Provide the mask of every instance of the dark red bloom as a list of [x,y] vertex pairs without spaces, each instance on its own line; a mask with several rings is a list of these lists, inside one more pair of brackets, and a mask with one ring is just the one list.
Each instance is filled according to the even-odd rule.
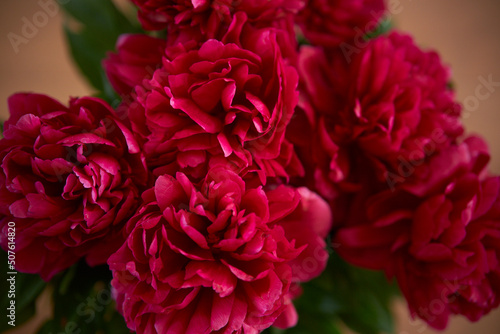
[[215,38],[219,29],[223,26],[227,27],[231,22],[233,17],[236,12],[245,12],[251,21],[260,22],[267,22],[268,26],[272,24],[281,17],[289,13],[295,13],[302,8],[304,4],[304,0],[275,0],[273,1],[265,0],[175,0],[171,1],[163,0],[131,0],[139,7],[139,18],[145,30],[160,30],[168,27],[172,29],[180,29],[191,27],[201,31],[207,38]]
[[110,83],[118,94],[123,95],[127,95],[131,93],[137,85],[141,85],[143,81],[151,78],[155,70],[161,65],[165,50],[166,44],[165,40],[159,38],[155,38],[142,34],[126,34],[120,36],[116,44],[117,53],[110,53],[107,58],[103,61],[103,65]]
[[201,178],[205,176],[208,167],[222,163],[239,173],[257,172],[264,183],[266,177],[287,177],[291,174],[301,174],[302,170],[292,145],[284,139],[284,134],[297,102],[297,72],[283,57],[273,29],[254,29],[245,25],[245,16],[238,16],[242,19],[234,24],[225,41],[209,40],[197,48],[187,50],[181,45],[169,49],[162,68],[158,69],[147,87],[137,87],[137,102],[131,106],[129,112],[133,127],[143,138],[148,165],[152,168],[161,168],[159,174],[167,173],[173,175],[180,170],[191,176]]
[[477,138],[469,138],[461,145],[449,147],[431,158],[429,162],[417,167],[411,176],[392,190],[380,191],[354,201],[347,224],[337,232],[335,242],[339,245],[338,252],[351,263],[370,269],[384,270],[389,277],[396,277],[400,287],[408,302],[412,315],[420,317],[437,329],[445,329],[450,314],[463,314],[473,322],[500,304],[500,177],[487,177],[485,166],[489,158],[485,144]]
[[328,257],[323,239],[330,229],[331,217],[328,205],[316,195],[305,189],[297,190],[282,185],[270,191],[261,187],[250,189],[239,175],[221,168],[214,168],[199,185],[194,184],[183,173],[177,173],[175,177],[166,175],[158,178],[154,187],[143,194],[144,205],[128,224],[129,237],[126,242],[108,261],[114,277],[112,284],[116,292],[118,307],[130,328],[138,333],[177,333],[182,334],[219,333],[257,333],[273,324],[283,327],[290,327],[296,323],[296,313],[291,302],[290,285],[316,277],[324,269]]
[[449,88],[450,70],[443,66],[436,52],[425,52],[415,45],[411,37],[393,33],[388,36],[379,37],[372,41],[353,62],[350,73],[352,80],[349,89],[349,104],[344,112],[339,115],[335,124],[338,140],[351,141],[355,140],[364,151],[371,155],[389,160],[399,153],[407,156],[417,149],[422,157],[426,154],[415,143],[422,140],[425,144],[432,139],[436,129],[441,129],[440,135],[444,137],[444,143],[437,143],[444,146],[458,137],[463,132],[459,116],[460,107],[454,102],[454,92]]
[[[131,131],[124,126],[106,103],[96,98],[71,99],[69,108],[46,96],[34,94],[16,94],[9,98],[10,119],[5,123],[4,137],[0,142],[0,158],[2,169],[0,173],[0,207],[2,218],[1,228],[6,230],[8,221],[16,221],[16,269],[24,272],[37,273],[47,280],[57,273],[84,257],[91,266],[106,263],[108,256],[120,246],[124,238],[121,229],[126,221],[135,211],[139,204],[139,187],[144,186],[147,179],[144,159]],[[7,240],[1,239],[2,247],[6,248]]]
[[347,43],[352,44],[356,37],[363,42],[363,37],[377,28],[380,20],[384,13],[385,9],[384,0],[309,0],[303,10],[297,15],[295,19],[306,38],[311,44],[328,48],[333,48],[337,47],[342,43]]
[[[418,48],[408,36],[393,33],[388,36],[382,36],[372,40],[349,64],[339,52],[325,54],[321,48],[304,47],[301,51],[299,61],[300,86],[302,95],[299,104],[300,108],[296,114],[297,124],[292,121],[288,137],[298,146],[303,146],[302,153],[303,158],[314,162],[308,173],[313,176],[316,189],[325,197],[331,198],[336,184],[349,178],[357,167],[353,165],[361,155],[370,160],[378,178],[383,179],[388,171],[396,171],[403,160],[416,164],[454,142],[463,131],[460,119],[460,107],[454,100],[454,92],[447,86],[450,79],[449,70],[442,65],[437,54],[433,52],[425,52]],[[301,143],[291,131],[297,131],[305,120],[311,134],[309,142]]]

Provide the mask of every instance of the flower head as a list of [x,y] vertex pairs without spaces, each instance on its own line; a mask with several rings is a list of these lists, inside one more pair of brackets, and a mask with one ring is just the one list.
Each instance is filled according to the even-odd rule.
[[[234,30],[227,34],[234,42],[213,40],[206,41],[198,48],[186,49],[181,45],[168,50],[169,56],[164,59],[163,66],[155,72],[147,87],[138,87],[137,92],[137,102],[131,106],[129,112],[133,127],[143,137],[144,149],[150,168],[160,168],[159,174],[167,173],[172,175],[179,170],[196,177],[205,177],[208,167],[221,163],[238,173],[257,172],[262,182],[267,177],[287,177],[291,174],[301,174],[301,168],[292,145],[284,139],[285,129],[293,114],[297,99],[297,72],[283,57],[273,29],[254,29],[244,25],[245,19],[241,16],[241,26],[235,23]],[[240,35],[241,28],[247,32]]]
[[194,27],[209,38],[215,38],[221,27],[227,27],[231,22],[233,17],[236,12],[245,12],[253,22],[265,22],[270,25],[284,15],[291,13],[295,13],[304,6],[304,0],[276,0],[272,1],[266,0],[203,0],[199,1],[189,0],[176,0],[172,1],[160,0],[132,0],[139,8],[139,18],[143,26],[147,30],[157,30],[167,28],[171,30],[183,29]]
[[116,44],[117,53],[110,53],[107,58],[103,61],[103,65],[110,83],[116,91],[118,93],[123,96],[131,94],[137,85],[141,85],[143,81],[151,78],[156,68],[160,66],[165,52],[166,43],[163,39],[151,37],[144,34],[126,34],[120,36]]
[[380,191],[355,201],[346,224],[336,235],[339,253],[350,262],[367,268],[385,270],[389,277],[395,276],[414,316],[419,316],[437,329],[445,329],[450,314],[463,314],[474,322],[500,304],[500,198],[500,178],[486,175],[485,166],[489,157],[483,141],[472,136],[459,146],[453,146],[433,157],[429,162],[418,167],[413,175],[393,190]]
[[[309,141],[302,143],[291,133],[287,136],[298,147],[302,146],[301,157],[314,162],[308,172],[314,179],[315,188],[325,197],[331,198],[335,187],[342,181],[357,182],[358,175],[354,175],[360,158],[369,161],[379,179],[384,179],[387,172],[398,170],[401,160],[412,161],[417,164],[453,143],[464,132],[459,118],[461,108],[454,100],[454,93],[448,85],[450,79],[449,70],[442,65],[437,54],[433,52],[424,52],[415,45],[410,37],[395,32],[387,36],[381,36],[370,41],[349,64],[339,52],[326,54],[321,48],[303,47],[299,59],[299,66],[301,98],[296,118],[298,122],[306,121],[311,135]],[[292,120],[291,129],[297,129],[299,125]]]
[[[289,327],[296,322],[296,314],[291,303],[290,285],[316,277],[326,265],[327,255],[323,238],[330,228],[330,213],[327,204],[315,195],[283,186],[270,190],[262,188],[248,188],[240,176],[222,168],[213,168],[201,183],[193,184],[184,173],[177,173],[175,177],[166,175],[158,178],[154,187],[143,194],[144,204],[128,224],[129,232],[128,240],[108,261],[114,277],[112,284],[116,291],[118,306],[130,329],[143,333],[256,333],[276,323],[281,327]],[[299,255],[305,251],[308,263],[301,261]],[[301,205],[301,192],[306,195]]]
[[[16,221],[16,240],[17,270],[33,273],[39,273],[45,280],[84,257],[90,265],[106,263],[107,257],[119,247],[124,238],[121,230],[124,224],[137,208],[139,199],[139,188],[144,186],[147,180],[147,173],[143,157],[131,131],[124,126],[105,102],[95,98],[71,99],[69,108],[46,96],[34,94],[16,94],[9,99],[10,117],[5,124],[4,138],[0,140],[0,159],[2,166],[0,174],[0,206],[4,224],[9,220]],[[2,246],[6,246],[6,240],[1,239]]]
[[301,12],[297,15],[295,19],[306,38],[311,44],[328,48],[335,48],[344,43],[354,44],[352,48],[356,47],[354,41],[356,37],[362,40],[364,36],[373,31],[377,27],[385,9],[384,0],[309,0],[307,4]]

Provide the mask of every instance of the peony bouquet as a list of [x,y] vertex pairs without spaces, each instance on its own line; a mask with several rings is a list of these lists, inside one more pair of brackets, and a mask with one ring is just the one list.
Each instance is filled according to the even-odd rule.
[[337,333],[346,326],[362,334],[394,332],[390,302],[400,294],[406,299],[412,317],[437,329],[445,329],[450,315],[463,315],[474,322],[500,304],[500,179],[488,172],[489,153],[485,141],[464,131],[460,118],[461,106],[455,99],[449,71],[435,52],[420,49],[409,36],[391,29],[383,0],[132,0],[121,12],[111,0],[61,1],[67,18],[66,35],[74,60],[96,90],[94,97],[72,97],[67,105],[41,94],[19,93],[8,98],[10,117],[5,122],[0,147],[0,242],[9,266],[10,290],[17,293],[7,306],[7,328],[20,324],[35,313],[34,302],[42,292],[51,296],[50,317],[41,326],[38,333],[169,333],[176,334]]

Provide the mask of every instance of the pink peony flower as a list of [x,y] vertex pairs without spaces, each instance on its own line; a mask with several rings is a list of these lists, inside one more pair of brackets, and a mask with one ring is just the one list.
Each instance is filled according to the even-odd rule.
[[[325,55],[321,48],[303,47],[299,59],[299,70],[302,96],[297,118],[298,122],[307,121],[312,136],[309,143],[303,143],[302,156],[314,162],[308,173],[313,176],[317,190],[324,196],[330,199],[338,182],[346,181],[353,182],[360,176],[353,175],[355,160],[362,156],[378,171],[377,178],[384,179],[387,171],[397,171],[403,159],[415,165],[453,143],[463,131],[459,118],[460,106],[454,102],[454,93],[447,87],[450,77],[448,69],[442,66],[437,53],[421,51],[408,36],[393,33],[388,36],[381,36],[371,41],[350,64],[338,52]],[[298,146],[302,146],[297,139],[288,138]],[[291,129],[300,127],[300,123],[294,126],[292,121]]]
[[414,316],[419,316],[436,329],[445,329],[450,314],[463,314],[473,322],[500,304],[500,177],[488,177],[485,167],[489,157],[483,140],[471,137],[458,146],[452,146],[431,158],[429,162],[417,167],[414,173],[394,190],[383,190],[355,200],[345,227],[341,228],[336,235],[335,242],[339,245],[338,252],[349,262],[366,268],[384,270],[389,277],[395,276]]
[[309,0],[307,4],[304,8],[295,18],[303,33],[306,38],[311,44],[328,48],[334,48],[343,43],[353,43],[356,38],[363,42],[363,37],[377,28],[380,20],[384,13],[385,9],[384,0]]
[[143,138],[146,157],[150,168],[161,168],[155,174],[173,174],[180,170],[191,176],[201,178],[205,176],[208,167],[221,163],[238,173],[257,172],[262,182],[268,177],[285,177],[302,174],[302,167],[295,154],[293,146],[283,138],[297,101],[297,72],[283,58],[273,29],[255,29],[246,25],[244,15],[238,19],[223,41],[209,40],[197,48],[187,50],[181,45],[169,49],[162,68],[155,72],[147,87],[137,87],[137,103],[131,104],[129,113],[133,128]]
[[143,81],[151,78],[155,70],[161,65],[163,57],[165,53],[166,42],[162,39],[156,38],[141,34],[126,34],[120,36],[116,44],[117,53],[110,53],[107,58],[103,61],[103,66],[110,82],[117,93],[123,96],[131,93],[137,85],[141,85]]
[[[1,228],[7,228],[7,221],[16,221],[16,269],[27,273],[39,273],[46,281],[84,256],[90,265],[105,264],[108,258],[123,242],[122,227],[138,206],[139,196],[138,187],[145,185],[147,174],[143,157],[131,131],[124,126],[106,103],[96,98],[71,99],[69,108],[46,96],[35,94],[16,94],[9,98],[10,119],[5,123],[4,138],[0,140],[0,159],[2,166],[0,174],[0,200]],[[8,240],[2,238],[0,244],[5,248]]]
[[145,30],[160,30],[168,27],[172,29],[195,27],[209,38],[215,38],[222,25],[226,27],[231,23],[233,15],[237,12],[241,11],[246,13],[252,21],[261,22],[267,22],[270,26],[281,17],[289,13],[295,13],[304,6],[304,0],[276,0],[272,1],[266,0],[203,0],[199,1],[189,0],[176,0],[172,1],[160,0],[131,0],[139,7],[139,18]]
[[158,177],[155,186],[143,194],[144,204],[128,224],[129,237],[125,243],[108,261],[114,277],[112,281],[119,309],[131,330],[141,333],[176,333],[189,334],[212,333],[257,333],[274,324],[284,328],[294,325],[298,318],[292,303],[291,285],[317,276],[324,269],[328,257],[323,239],[330,229],[331,217],[328,205],[316,195],[305,189],[296,190],[282,185],[271,190],[262,188],[248,188],[239,175],[219,167],[211,170],[202,182],[194,184],[182,173],[177,173],[175,177],[166,175]]

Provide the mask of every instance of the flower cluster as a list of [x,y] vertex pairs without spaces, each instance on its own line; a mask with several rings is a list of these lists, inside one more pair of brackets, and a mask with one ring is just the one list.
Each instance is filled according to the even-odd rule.
[[[272,326],[284,329],[294,326],[299,319],[293,300],[301,294],[300,285],[323,273],[328,263],[327,238],[332,238],[335,250],[350,264],[381,271],[397,281],[412,313],[439,329],[445,328],[450,314],[462,314],[474,321],[500,304],[500,178],[488,174],[488,146],[478,137],[465,137],[460,117],[461,109],[450,86],[450,72],[435,53],[420,49],[409,36],[396,32],[374,36],[352,54],[346,55],[342,45],[353,42],[359,31],[384,16],[383,0],[254,0],[250,1],[232,0],[133,0],[145,34],[123,34],[102,64],[111,85],[123,100],[115,110],[100,98],[72,98],[67,107],[42,94],[16,94],[9,99],[10,116],[0,143],[0,229],[6,229],[10,221],[17,222],[17,270],[39,274],[46,280],[83,258],[92,266],[107,263],[113,275],[112,286],[118,309],[130,329],[139,333],[258,333]],[[0,238],[0,245],[6,249],[7,240]]]

